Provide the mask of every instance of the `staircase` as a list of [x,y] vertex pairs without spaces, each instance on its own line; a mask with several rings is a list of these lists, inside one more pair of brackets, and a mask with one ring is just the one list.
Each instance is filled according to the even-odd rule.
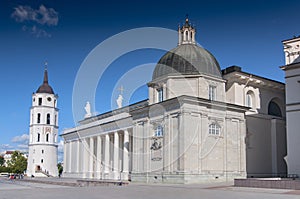
[[48,177],[54,177],[45,172],[41,170],[36,170],[36,173],[40,173],[43,174]]

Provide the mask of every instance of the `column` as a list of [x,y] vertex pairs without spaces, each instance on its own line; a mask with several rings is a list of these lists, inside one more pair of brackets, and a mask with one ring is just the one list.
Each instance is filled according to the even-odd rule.
[[92,137],[89,138],[89,144],[90,142],[89,147],[89,177],[92,178],[94,177],[94,138]]
[[97,153],[96,164],[97,178],[100,179],[101,175],[101,165],[102,159],[101,152],[102,148],[101,143],[102,145],[102,140],[101,136],[97,136]]
[[81,142],[79,139],[77,142],[77,154],[76,152],[77,156],[77,161],[76,165],[77,163],[77,168],[76,172],[79,174],[81,172],[80,163],[81,153],[80,152]]
[[104,171],[105,173],[109,173],[109,163],[110,159],[109,155],[110,151],[109,148],[110,150],[110,143],[109,134],[106,134],[105,137],[105,152],[104,156],[105,154],[104,159]]
[[126,179],[128,178],[129,160],[129,137],[128,130],[124,130],[124,135],[123,152],[123,171],[124,175],[123,180],[125,176],[125,180]]
[[68,151],[67,150],[67,143],[65,140],[64,145],[64,162],[65,166],[64,164],[65,170],[64,169],[65,172],[63,173],[67,173],[68,172],[67,167],[68,169],[68,162],[67,157],[68,159],[67,155]]
[[89,154],[88,152],[89,148],[87,142],[86,138],[85,140],[84,138],[82,142],[83,146],[83,178],[87,178],[88,177],[87,173],[88,175],[88,170]]
[[114,177],[115,179],[119,179],[119,136],[118,132],[115,132],[114,135],[114,159],[113,163],[114,162],[113,166],[114,170]]

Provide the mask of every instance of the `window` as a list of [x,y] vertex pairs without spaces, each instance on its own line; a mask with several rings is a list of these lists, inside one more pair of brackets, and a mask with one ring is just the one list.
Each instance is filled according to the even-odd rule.
[[210,85],[209,88],[209,100],[216,100],[216,86],[214,86]]
[[47,133],[46,136],[46,142],[49,142],[49,133]]
[[220,126],[214,123],[212,124],[210,124],[209,127],[209,134],[212,135],[220,135]]
[[246,104],[244,104],[248,107],[252,107],[253,106],[252,97],[251,93],[247,93],[246,96]]
[[279,117],[282,117],[282,113],[280,108],[278,104],[272,100],[269,104],[268,107],[268,114],[271,115]]
[[42,155],[44,152],[44,150],[42,150]]
[[50,124],[50,114],[48,112],[47,117],[47,122],[46,120],[47,124]]
[[163,127],[160,125],[158,125],[155,130],[155,136],[158,137],[159,137],[163,136]]
[[188,31],[186,31],[186,37],[185,39],[187,42],[188,38]]
[[38,133],[37,136],[37,142],[40,142],[40,133]]
[[57,125],[57,115],[55,115],[55,120],[54,125]]
[[37,121],[38,125],[40,122],[40,118],[41,114],[39,112],[37,115]]
[[41,163],[43,163],[43,159],[41,159]]
[[42,98],[38,98],[38,105],[41,106],[42,104]]
[[162,102],[163,100],[163,90],[164,89],[160,88],[158,89],[157,90],[157,102]]

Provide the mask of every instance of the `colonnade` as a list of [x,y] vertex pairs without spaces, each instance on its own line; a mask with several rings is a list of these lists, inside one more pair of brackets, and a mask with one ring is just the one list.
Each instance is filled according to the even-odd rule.
[[125,180],[129,180],[129,173],[131,165],[130,156],[131,149],[130,134],[128,129],[119,131],[87,137],[81,138],[67,142],[64,145],[65,175],[71,177],[78,177],[96,179],[104,179]]

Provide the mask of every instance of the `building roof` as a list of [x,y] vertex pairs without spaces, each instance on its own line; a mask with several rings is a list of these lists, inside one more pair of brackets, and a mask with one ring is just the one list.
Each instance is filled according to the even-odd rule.
[[43,84],[37,89],[36,93],[45,93],[54,94],[54,92],[52,88],[48,83],[48,75],[47,68],[45,68],[44,75]]
[[182,44],[168,52],[164,55],[162,57],[157,64],[155,68],[153,73],[152,80],[162,77],[170,75],[192,75],[205,74],[214,76],[222,78],[221,71],[219,64],[215,58],[210,52],[205,49],[194,44]]

